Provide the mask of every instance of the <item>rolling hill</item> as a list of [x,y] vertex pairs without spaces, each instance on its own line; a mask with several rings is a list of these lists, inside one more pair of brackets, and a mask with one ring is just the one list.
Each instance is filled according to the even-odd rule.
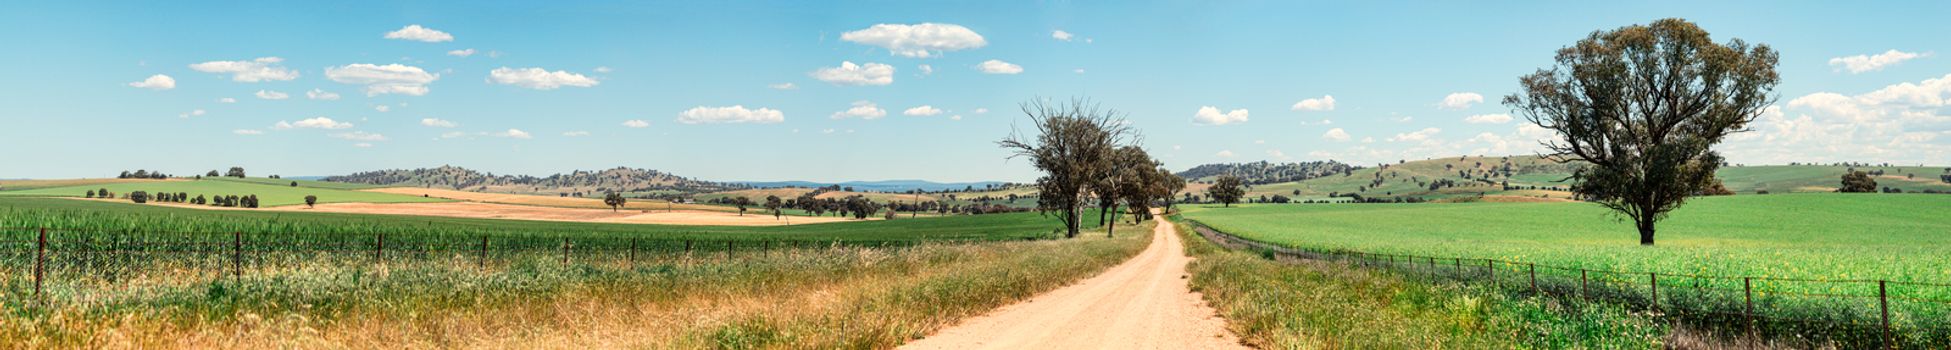
[[390,187],[414,187],[439,188],[485,192],[555,195],[564,194],[587,196],[610,192],[638,194],[689,194],[741,189],[750,187],[740,184],[697,180],[654,170],[621,167],[596,171],[575,170],[569,173],[538,177],[523,175],[497,175],[454,166],[443,166],[435,168],[379,170],[322,178],[326,182],[362,184]]
[[[1533,197],[1566,198],[1570,175],[1578,164],[1560,164],[1535,156],[1478,157],[1465,156],[1404,162],[1350,170],[1342,173],[1296,181],[1261,183],[1248,182],[1248,197],[1283,195],[1299,200],[1327,198],[1331,195],[1357,194],[1369,198],[1414,197],[1432,199],[1470,195],[1501,195]],[[1875,175],[1880,187],[1888,187],[1906,192],[1951,191],[1951,183],[1941,177],[1950,170],[1941,166],[1904,166],[1861,164],[1848,165],[1795,165],[1725,166],[1717,174],[1727,188],[1738,194],[1808,192],[1826,192],[1836,190],[1843,174],[1852,169],[1865,171]],[[1200,195],[1218,174],[1193,179],[1185,192]]]

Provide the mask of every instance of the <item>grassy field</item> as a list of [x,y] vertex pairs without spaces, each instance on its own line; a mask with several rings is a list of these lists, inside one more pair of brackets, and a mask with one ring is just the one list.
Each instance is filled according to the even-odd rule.
[[[288,186],[290,180],[206,179],[202,180],[182,180],[104,183],[19,190],[0,191],[0,196],[31,197],[82,197],[89,191],[106,188],[121,198],[134,191],[181,193],[187,193],[190,197],[226,195],[257,195],[262,207],[305,204],[303,198],[308,195],[316,195],[320,203],[362,202],[371,203],[443,202],[447,200],[442,199],[381,193],[354,191],[338,188],[312,187],[294,187]],[[314,181],[313,185],[337,187],[342,184],[325,185]]]
[[35,189],[78,186],[125,183],[150,183],[166,181],[182,181],[180,180],[129,179],[102,178],[98,179],[57,179],[35,180],[0,180],[0,191],[28,190]]
[[307,188],[316,188],[350,190],[377,188],[381,186],[354,183],[332,182],[309,180],[279,179],[251,177],[244,178],[224,177],[207,177],[202,180],[207,180],[226,181],[289,187],[291,183],[297,183],[296,187]]
[[1429,283],[1384,271],[1362,269],[1344,264],[1312,261],[1278,262],[1248,251],[1228,250],[1207,241],[1182,221],[1179,228],[1188,252],[1197,259],[1189,266],[1191,285],[1229,321],[1229,327],[1248,344],[1265,349],[1397,348],[1401,349],[1464,348],[1655,348],[1670,331],[1667,326],[1618,307],[1582,306],[1582,315],[1562,312],[1569,306],[1549,299],[1516,297],[1456,284]]
[[[1433,199],[1481,194],[1538,196],[1533,194],[1504,191],[1502,185],[1506,182],[1513,186],[1568,187],[1569,168],[1534,156],[1484,157],[1469,156],[1420,160],[1388,165],[1386,169],[1372,165],[1345,175],[1333,175],[1301,181],[1253,185],[1248,188],[1248,197],[1283,195],[1299,200],[1312,199],[1321,200],[1334,193],[1356,193],[1365,197],[1382,198],[1415,196]],[[1840,185],[1840,177],[1850,168],[1843,166],[1809,165],[1771,165],[1767,166],[1731,166],[1721,168],[1717,173],[1726,187],[1738,193],[1751,194],[1762,189],[1774,193],[1811,192],[1831,192]],[[1885,175],[1877,178],[1879,186],[1895,188],[1910,192],[1928,190],[1951,191],[1951,184],[1940,179],[1946,168],[1941,166],[1892,166],[1888,167],[1858,167],[1860,171],[1883,170]],[[1439,179],[1457,182],[1458,186],[1431,190],[1426,185]],[[1487,172],[1507,165],[1514,171],[1509,177]],[[1187,192],[1203,196],[1205,184],[1188,185]],[[1555,198],[1564,198],[1567,192],[1548,193]],[[1471,172],[1472,178],[1463,178],[1457,171]],[[1374,182],[1379,173],[1383,181],[1378,184]],[[1475,179],[1489,179],[1491,183],[1480,182]],[[1211,177],[1196,181],[1213,181]]]

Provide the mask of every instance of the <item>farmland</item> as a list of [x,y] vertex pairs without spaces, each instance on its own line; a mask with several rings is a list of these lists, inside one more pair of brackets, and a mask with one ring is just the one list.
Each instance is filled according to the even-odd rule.
[[206,179],[202,180],[160,180],[101,183],[32,189],[0,191],[0,196],[45,197],[82,197],[90,191],[105,189],[122,197],[137,190],[152,193],[186,193],[189,197],[229,195],[257,195],[263,207],[304,204],[304,197],[310,195],[318,196],[318,203],[399,203],[442,202],[446,199],[347,190],[348,185],[312,182],[314,187],[291,187],[288,180],[235,180]]
[[[1433,199],[1480,195],[1508,195],[1534,197],[1567,198],[1571,193],[1562,191],[1570,185],[1571,166],[1556,163],[1534,156],[1485,157],[1481,156],[1463,156],[1410,161],[1382,166],[1373,165],[1347,173],[1296,181],[1267,183],[1248,186],[1248,197],[1283,195],[1299,200],[1311,199],[1326,200],[1330,194],[1356,194],[1371,198],[1418,197]],[[1845,165],[1786,165],[1731,166],[1719,168],[1716,175],[1730,191],[1747,194],[1763,191],[1772,193],[1831,192],[1839,186],[1841,176],[1852,168]],[[1932,191],[1951,191],[1951,184],[1940,179],[1947,169],[1941,166],[1878,166],[1853,167],[1862,171],[1883,171],[1876,179],[1880,186],[1911,192]],[[1504,190],[1505,183],[1515,187],[1556,187],[1559,191]],[[1187,193],[1202,195],[1207,184],[1188,185]],[[1430,184],[1441,180],[1452,182],[1457,186],[1430,189]],[[1211,182],[1216,176],[1189,180]],[[1500,169],[1510,169],[1507,177]]]

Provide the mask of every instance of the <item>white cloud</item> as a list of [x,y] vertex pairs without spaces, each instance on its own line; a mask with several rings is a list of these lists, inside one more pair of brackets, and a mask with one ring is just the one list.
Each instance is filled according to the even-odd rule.
[[466,136],[467,134],[463,132],[457,131],[452,131],[448,132],[445,132],[438,136],[441,139],[450,139],[462,137]]
[[972,111],[975,114],[985,114],[989,112],[990,111],[986,108],[977,108]]
[[1507,123],[1513,120],[1512,116],[1508,114],[1482,114],[1480,115],[1474,115],[1466,117],[1465,120],[1467,123],[1480,124],[1502,124]]
[[927,64],[919,64],[917,67],[923,75],[928,75],[932,74],[934,70],[932,66]]
[[1073,34],[1063,30],[1054,30],[1051,35],[1052,38],[1061,41],[1071,41],[1074,36]]
[[179,114],[179,118],[187,118],[205,115],[207,112],[202,109],[193,109],[195,110],[181,114]]
[[563,86],[584,87],[593,87],[601,82],[583,75],[559,70],[551,72],[541,68],[517,68],[502,67],[490,71],[490,81],[501,84],[540,90],[550,90],[559,88]]
[[1234,152],[1227,150],[1221,150],[1214,155],[1221,158],[1231,158],[1235,156]]
[[224,74],[232,74],[232,81],[243,82],[286,81],[297,79],[300,75],[298,72],[279,65],[283,60],[277,57],[264,57],[246,61],[210,61],[188,65],[191,69],[202,72]]
[[943,110],[935,108],[929,105],[924,105],[904,110],[903,115],[912,116],[931,116],[938,115],[944,112]]
[[589,136],[591,132],[585,131],[569,131],[562,133],[562,136],[569,137],[578,137]]
[[364,132],[365,131],[354,131],[350,132],[334,134],[330,136],[337,138],[356,141],[384,141],[388,139],[380,134]]
[[439,75],[431,74],[420,68],[398,64],[377,65],[376,64],[351,64],[339,67],[328,67],[324,73],[331,80],[344,84],[365,85],[365,91],[368,96],[374,96],[382,94],[399,94],[415,96],[425,95],[429,90],[426,85],[439,79]]
[[216,100],[216,102],[221,103],[234,103],[238,101],[234,98],[226,97],[222,98],[220,98]]
[[902,24],[876,24],[870,28],[842,33],[841,40],[885,48],[895,55],[916,58],[939,57],[942,52],[979,48],[987,44],[982,36],[965,27],[953,24],[923,23],[914,25]]
[[1431,127],[1433,128],[1425,128],[1417,131],[1406,133],[1400,133],[1393,137],[1387,139],[1387,141],[1396,142],[1418,142],[1430,140],[1435,134],[1440,133],[1440,129]]
[[454,38],[451,34],[414,24],[415,25],[409,25],[398,30],[390,32],[384,34],[384,38],[389,39],[418,41],[431,43],[452,41]]
[[1468,108],[1475,104],[1484,102],[1484,97],[1478,93],[1470,92],[1460,92],[1446,95],[1438,105],[1439,109],[1459,110]]
[[858,118],[865,120],[871,120],[883,117],[887,114],[886,110],[879,107],[873,102],[863,100],[854,102],[849,109],[833,113],[830,118],[835,119]]
[[376,105],[375,104],[374,109],[379,112],[389,112],[391,108],[390,106],[386,105]]
[[890,65],[870,62],[862,66],[849,61],[844,61],[839,67],[823,67],[809,74],[818,80],[834,84],[855,85],[887,85],[893,82],[894,67]]
[[283,130],[297,128],[336,129],[345,129],[353,127],[353,124],[336,121],[327,117],[316,117],[314,118],[306,119],[293,123],[281,121],[274,125],[271,129],[278,130]]
[[1294,104],[1290,109],[1296,111],[1333,111],[1335,108],[1335,99],[1330,95],[1325,95],[1322,97],[1305,99]]
[[1790,100],[1785,108],[1768,108],[1750,127],[1753,132],[1732,135],[1721,148],[1731,161],[1751,163],[1824,162],[1854,161],[1859,162],[1938,163],[1951,158],[1951,138],[1937,136],[1951,136],[1951,115],[1945,114],[1946,107],[1951,107],[1951,74],[1942,77],[1890,85],[1867,93],[1852,95],[1824,92],[1811,94]]
[[446,54],[452,56],[463,57],[467,57],[471,56],[477,52],[476,50],[472,48],[462,49],[448,51]]
[[1337,142],[1345,142],[1351,140],[1351,135],[1341,128],[1332,128],[1322,135],[1324,139]]
[[458,124],[452,121],[434,118],[425,118],[420,121],[421,125],[430,127],[445,128],[453,128],[458,126]]
[[176,82],[172,77],[161,74],[155,74],[141,81],[128,83],[127,85],[132,87],[156,90],[169,90],[176,87]]
[[798,89],[797,85],[793,83],[788,82],[786,83],[781,83],[768,85],[768,87],[773,89],[780,90],[793,90]]
[[1262,145],[1266,143],[1267,142],[1263,139],[1258,139],[1253,141],[1253,143],[1257,145]]
[[533,137],[530,133],[517,129],[511,129],[501,132],[488,133],[487,135],[491,136],[500,137],[520,139],[532,139]]
[[953,115],[948,119],[953,120],[962,120],[962,116],[960,115]]
[[1082,68],[1078,68],[1073,70],[1075,74],[1083,74],[1085,73],[1085,69]]
[[1224,125],[1242,123],[1248,121],[1249,112],[1245,109],[1237,109],[1222,113],[1218,108],[1210,106],[1202,106],[1195,114],[1192,119],[1195,124],[1204,125]]
[[353,144],[354,147],[361,148],[370,148],[374,145],[370,143],[366,143],[362,142],[363,143],[357,143]]
[[253,94],[258,98],[269,100],[281,100],[286,99],[290,96],[286,93],[266,90],[260,90]]
[[1903,52],[1894,49],[1875,55],[1860,55],[1831,58],[1827,63],[1837,71],[1847,71],[1854,74],[1876,71],[1916,58],[1928,57],[1930,53]]
[[631,128],[646,128],[650,126],[650,122],[643,120],[628,120],[622,123],[623,126]]
[[262,135],[264,132],[260,130],[248,129],[237,129],[233,130],[233,134],[240,135]]
[[1012,75],[1021,73],[1023,70],[1022,66],[998,60],[992,59],[981,63],[976,67],[985,74],[1008,74]]
[[613,68],[606,66],[598,66],[592,70],[597,73],[610,73],[614,71]]
[[684,124],[721,123],[756,123],[763,124],[778,123],[784,121],[783,112],[767,108],[748,109],[740,105],[725,107],[710,107],[700,106],[681,112],[678,116],[677,121]]
[[1289,156],[1282,151],[1277,149],[1270,149],[1266,151],[1266,152],[1269,157],[1274,159],[1278,159],[1282,160],[1291,159]]
[[324,91],[324,90],[316,88],[305,93],[308,99],[317,100],[336,100],[340,99],[340,95],[336,93]]

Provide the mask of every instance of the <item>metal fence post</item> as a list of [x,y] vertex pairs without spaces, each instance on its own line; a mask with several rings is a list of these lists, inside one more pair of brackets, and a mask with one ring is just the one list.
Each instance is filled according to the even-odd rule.
[[1881,323],[1884,343],[1886,348],[1894,349],[1897,348],[1896,343],[1892,337],[1888,302],[1886,281],[1882,280],[1877,281],[1879,296],[1879,301],[1881,312]]
[[47,229],[43,227],[39,230],[34,267],[34,294],[37,298],[42,294],[45,269],[47,238]]

